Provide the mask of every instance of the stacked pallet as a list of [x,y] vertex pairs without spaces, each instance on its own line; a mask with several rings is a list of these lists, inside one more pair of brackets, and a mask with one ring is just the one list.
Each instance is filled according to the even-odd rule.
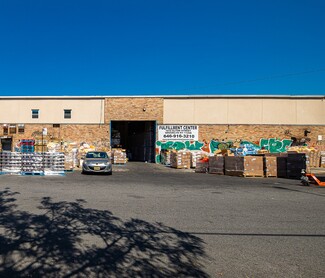
[[21,172],[24,173],[32,173],[34,174],[43,173],[44,169],[43,154],[41,153],[23,153],[21,157],[22,157]]
[[18,152],[1,152],[0,155],[0,168],[2,173],[11,174],[18,174],[21,172],[22,156],[21,157],[22,154]]
[[125,164],[127,162],[126,151],[125,149],[112,149],[112,163],[115,164]]
[[189,169],[191,166],[191,153],[188,151],[172,151],[171,153],[170,160],[171,166],[172,168],[181,169]]
[[306,155],[303,153],[288,153],[287,162],[287,173],[286,177],[288,178],[299,179],[301,178],[301,174],[302,170],[306,170]]
[[225,159],[225,174],[227,175],[234,176],[255,177],[263,177],[264,175],[263,162],[263,157],[261,156],[226,156]]
[[55,152],[57,153],[50,152],[46,152],[48,153],[44,153],[43,157],[44,161],[44,171],[45,175],[57,175],[64,174],[65,166],[65,157],[64,153]]
[[265,156],[264,159],[264,171],[265,177],[277,177],[278,173],[277,172],[277,157],[275,156]]
[[31,153],[35,151],[35,140],[31,139],[22,139],[21,141],[20,139],[19,147],[19,151],[23,153]]
[[209,153],[202,151],[191,151],[191,168],[196,168],[197,166],[197,162],[203,158],[208,156],[209,154]]
[[66,171],[70,171],[74,169],[75,163],[75,154],[72,152],[67,152],[63,155],[65,156],[64,164],[64,168]]
[[198,159],[196,163],[195,173],[208,173],[209,167],[209,158],[205,157],[207,158]]
[[47,146],[48,142],[49,141],[45,139],[41,140],[43,139],[36,139],[35,142],[35,152],[47,152],[48,150]]
[[208,171],[211,174],[218,174],[223,175],[224,173],[224,156],[212,156],[208,158],[210,159],[209,160]]
[[287,176],[287,153],[282,153],[278,156],[277,157],[277,177],[280,178],[286,178]]
[[6,174],[29,175],[44,175],[42,174],[51,175],[64,174],[64,153],[30,153],[8,152],[2,152],[0,155],[0,165],[1,173]]

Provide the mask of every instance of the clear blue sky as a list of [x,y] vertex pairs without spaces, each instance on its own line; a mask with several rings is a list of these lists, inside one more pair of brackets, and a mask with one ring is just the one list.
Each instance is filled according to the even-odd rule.
[[230,94],[257,95],[271,95],[275,94],[290,95],[325,95],[325,0],[199,0],[129,0],[78,1],[60,0],[0,0],[0,96],[109,95],[226,95]]

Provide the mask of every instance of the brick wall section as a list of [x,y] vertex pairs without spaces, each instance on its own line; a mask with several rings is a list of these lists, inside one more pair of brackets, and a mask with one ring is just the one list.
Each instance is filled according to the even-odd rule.
[[126,121],[130,121],[132,120],[137,121],[157,121],[157,123],[163,123],[163,98],[140,98],[142,97],[136,98],[132,97],[128,98],[105,98],[105,123],[109,124],[111,120]]
[[323,140],[325,140],[325,126],[310,126],[306,125],[302,126],[290,125],[199,125],[199,140],[202,141],[204,140],[209,141],[212,139],[227,140],[233,140],[240,139],[249,141],[254,142],[258,142],[262,138],[270,138],[289,139],[293,137],[299,138],[304,137],[304,130],[308,129],[312,132],[306,136],[311,139],[310,144],[312,145],[316,143],[318,135],[323,135]]
[[[312,146],[316,144],[318,134],[319,135],[323,135],[323,142],[325,142],[325,126],[310,126],[276,125],[199,125],[199,141],[216,139],[221,140],[233,140],[240,139],[258,143],[261,138],[270,138],[289,139],[292,137],[303,137],[306,129],[310,130],[312,132],[307,135],[311,140],[308,145]],[[8,134],[13,137],[13,146],[21,139],[35,139],[36,134],[41,132],[42,128],[48,128],[48,138],[60,139],[65,142],[74,142],[78,143],[85,142],[94,145],[110,145],[110,128],[109,124],[99,125],[93,125],[71,124],[72,125],[61,124],[60,128],[53,128],[53,125],[47,125],[25,124],[25,134]],[[4,136],[2,127],[0,130],[0,136]],[[150,120],[154,120],[154,118],[150,118]],[[125,118],[129,120],[132,118]]]
[[[13,140],[13,146],[21,139],[35,139],[36,137],[40,138],[41,134],[42,128],[47,128],[48,132],[47,140],[55,139],[55,140],[59,139],[65,142],[74,142],[78,143],[85,142],[93,145],[107,143],[105,144],[109,144],[110,139],[109,134],[109,125],[100,125],[98,124],[94,125],[72,124],[71,125],[61,124],[59,128],[53,128],[53,125],[41,124],[43,125],[31,124],[25,124],[25,132],[22,134],[9,134],[8,136],[12,136]],[[4,136],[3,133],[3,129],[0,129],[0,136]]]

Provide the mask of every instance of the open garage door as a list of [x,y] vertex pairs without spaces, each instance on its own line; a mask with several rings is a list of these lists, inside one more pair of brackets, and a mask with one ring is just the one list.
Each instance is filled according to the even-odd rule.
[[126,150],[129,161],[140,161],[155,162],[155,155],[156,125],[156,121],[111,121],[111,144],[112,148],[120,147]]

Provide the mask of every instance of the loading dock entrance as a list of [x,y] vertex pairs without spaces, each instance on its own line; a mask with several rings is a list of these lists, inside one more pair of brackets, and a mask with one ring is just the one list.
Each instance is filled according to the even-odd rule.
[[156,121],[111,121],[111,144],[112,148],[121,148],[126,149],[129,161],[140,161],[155,162],[155,152],[156,130]]

